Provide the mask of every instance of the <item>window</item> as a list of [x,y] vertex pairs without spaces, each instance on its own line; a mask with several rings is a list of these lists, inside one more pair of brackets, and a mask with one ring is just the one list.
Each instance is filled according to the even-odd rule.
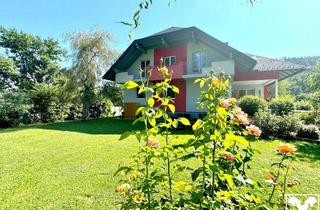
[[168,56],[163,58],[164,64],[164,66],[170,66],[176,64],[176,56]]
[[145,98],[145,93],[144,92],[139,94],[139,88],[137,88],[136,91],[136,97],[139,98]]
[[196,52],[192,54],[192,68],[193,72],[201,72],[202,70],[202,68],[207,67],[207,54],[204,52]]
[[253,95],[254,97],[255,93],[255,89],[242,89],[240,90],[232,90],[232,97],[238,98],[242,98],[240,97],[248,95]]
[[145,77],[146,75],[147,68],[150,64],[150,60],[142,60],[140,64],[140,68],[142,71],[142,77]]

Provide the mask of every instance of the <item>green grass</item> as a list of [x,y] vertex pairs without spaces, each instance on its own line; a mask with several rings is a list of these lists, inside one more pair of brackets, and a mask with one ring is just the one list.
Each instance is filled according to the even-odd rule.
[[[67,122],[0,130],[0,209],[116,209],[114,188],[117,184],[117,179],[113,175],[119,165],[129,161],[131,154],[137,149],[135,139],[129,139],[122,141],[117,141],[121,132],[139,127],[132,127],[131,121],[116,119],[100,119],[87,122]],[[301,185],[293,192],[304,193],[320,193],[320,145],[302,142],[293,142],[300,152],[294,165],[296,169],[290,174],[299,178]],[[275,148],[281,142],[278,140],[253,142],[253,146],[261,152],[255,156],[250,173],[256,180],[263,181],[267,173],[271,162],[279,158],[275,153]],[[180,142],[189,138],[188,132],[178,131]]]

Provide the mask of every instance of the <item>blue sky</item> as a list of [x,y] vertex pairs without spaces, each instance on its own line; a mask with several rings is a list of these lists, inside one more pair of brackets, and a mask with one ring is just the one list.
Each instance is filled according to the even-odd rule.
[[[297,56],[320,55],[320,0],[261,0],[253,7],[247,4],[245,0],[177,0],[168,8],[168,0],[153,0],[154,4],[150,9],[142,14],[142,25],[134,34],[135,38],[140,38],[172,26],[179,26],[184,27],[195,26],[201,29],[224,42],[228,42],[233,47],[244,52],[272,57]],[[129,29],[117,22],[130,19],[132,14],[138,7],[139,0],[17,0],[1,0],[0,13],[0,25],[11,27],[44,37],[53,37],[63,41],[63,33],[81,29],[86,31],[94,25],[113,34],[117,42],[116,48],[122,52],[131,43],[127,36]]]

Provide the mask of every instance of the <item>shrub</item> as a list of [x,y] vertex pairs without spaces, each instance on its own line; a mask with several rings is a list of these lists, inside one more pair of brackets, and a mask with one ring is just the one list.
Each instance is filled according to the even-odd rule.
[[263,138],[264,137],[268,137],[268,136],[276,134],[278,129],[277,127],[278,125],[277,121],[279,120],[279,117],[269,111],[263,111],[261,110],[255,114],[253,120],[253,124],[257,125],[261,129]]
[[44,84],[40,83],[42,84],[36,84],[33,90],[31,91],[30,98],[32,106],[32,112],[38,115],[39,115],[40,120],[43,122],[50,122],[59,120],[63,120],[65,117],[66,112],[65,109],[64,104],[61,103],[58,96],[59,96],[59,91],[58,87],[51,85]]
[[304,123],[308,125],[310,124],[314,124],[316,121],[315,115],[313,113],[307,112],[303,112],[301,113],[297,113],[299,117]]
[[106,99],[102,100],[100,99],[90,106],[90,117],[94,118],[103,117],[112,116],[112,109],[113,105],[111,101],[112,100]]
[[304,100],[302,101],[297,101],[295,104],[295,109],[298,110],[312,110],[312,106],[310,102]]
[[269,107],[271,110],[271,112],[277,115],[287,115],[294,110],[294,100],[292,97],[288,96],[282,96],[284,97],[275,98],[270,102]]
[[260,111],[255,114],[255,115],[253,119],[253,123],[258,126],[259,126],[262,131],[262,135],[266,137],[274,135],[275,136],[290,137],[293,133],[297,132],[297,131],[300,126],[300,121],[296,116],[290,115],[281,116],[277,115],[274,114],[269,111]]
[[22,122],[22,118],[23,114],[27,111],[28,107],[26,103],[26,97],[24,93],[12,92],[4,92],[0,97],[0,126],[1,128],[14,127],[18,125]]
[[301,126],[298,130],[297,133],[297,137],[304,138],[313,139],[318,140],[319,138],[319,131],[317,126],[313,125],[303,125],[305,126]]
[[263,110],[267,108],[267,102],[263,99],[261,97],[255,96],[244,96],[239,100],[238,105],[241,109],[249,115],[252,116],[257,112],[260,110]]

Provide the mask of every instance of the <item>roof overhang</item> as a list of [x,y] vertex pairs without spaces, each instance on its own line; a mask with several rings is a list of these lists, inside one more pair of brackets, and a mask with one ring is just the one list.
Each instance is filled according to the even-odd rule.
[[175,31],[163,34],[154,35],[144,38],[135,40],[131,44],[123,53],[105,74],[102,79],[114,80],[116,72],[126,71],[146,50],[156,48],[167,47],[175,45],[182,44],[192,41],[199,41],[216,50],[223,55],[227,57],[233,56],[232,57],[235,61],[235,65],[237,69],[244,71],[248,71],[252,69],[256,64],[256,60],[245,54],[231,47],[227,44],[217,39],[202,31],[195,27],[191,27],[185,28]]

